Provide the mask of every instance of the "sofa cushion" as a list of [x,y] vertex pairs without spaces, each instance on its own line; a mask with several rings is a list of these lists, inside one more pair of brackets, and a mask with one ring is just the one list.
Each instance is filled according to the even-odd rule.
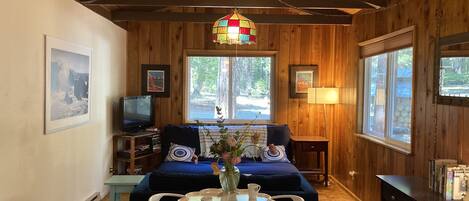
[[269,125],[267,126],[268,132],[267,130],[268,134],[267,144],[282,145],[283,145],[287,148],[289,146],[290,140],[290,131],[287,125]]
[[195,148],[195,154],[198,155],[200,154],[200,146],[197,126],[183,125],[179,125],[177,126],[173,125],[169,125],[164,128],[164,132],[161,138],[162,148],[161,153],[162,151],[162,156],[165,157],[168,153],[171,143],[182,145],[189,147]]
[[[190,189],[199,190],[203,188],[220,188],[218,177],[214,175],[210,165],[211,161],[200,161],[199,164],[178,162],[163,162],[159,169],[154,171],[150,176],[150,188],[153,190],[165,190]],[[301,183],[299,172],[296,167],[289,163],[266,163],[249,161],[247,162],[243,162],[237,165],[241,173],[240,183],[239,188],[246,188],[248,183],[257,183],[261,185],[264,190],[299,190]]]
[[150,189],[154,190],[163,191],[169,191],[181,189],[187,190],[188,192],[193,191],[197,191],[201,189],[208,188],[220,188],[219,181],[218,177],[214,175],[208,174],[181,173],[171,173],[158,171],[154,171],[150,176]]
[[[221,188],[218,176],[214,175],[187,173],[166,173],[158,171],[154,171],[150,176],[150,187],[152,190],[165,191],[172,191],[182,189],[189,191],[187,192],[208,188]],[[298,174],[278,175],[249,175],[241,174],[238,188],[246,189],[248,183],[255,183],[262,186],[262,190],[269,191],[293,191],[300,190],[301,184],[301,179]]]
[[[168,125],[164,128],[164,132],[162,136],[162,156],[166,157],[171,143],[182,145],[195,148],[195,154],[198,155],[200,154],[199,130],[197,125]],[[286,151],[289,158],[291,158],[290,145],[290,131],[287,125],[267,125],[267,144],[281,145],[285,146]],[[205,159],[200,158],[201,161]]]
[[[242,162],[235,166],[239,168],[241,174],[267,175],[275,175],[290,174],[299,173],[298,169],[290,163],[265,163],[247,160],[243,160]],[[185,173],[208,174],[212,174],[213,172],[210,165],[212,161],[200,161],[197,163],[169,162],[163,162],[157,170],[166,173]],[[219,166],[221,167],[221,163]]]

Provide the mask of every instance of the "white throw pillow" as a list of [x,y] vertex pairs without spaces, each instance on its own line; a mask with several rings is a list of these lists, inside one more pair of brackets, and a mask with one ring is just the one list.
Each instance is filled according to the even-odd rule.
[[192,159],[195,153],[195,148],[193,148],[181,145],[171,143],[171,145],[169,151],[165,160],[168,161],[190,162],[192,162]]
[[290,162],[288,159],[285,149],[286,148],[282,145],[277,145],[276,147],[275,145],[276,152],[272,152],[269,148],[269,146],[262,148],[261,155],[262,162]]

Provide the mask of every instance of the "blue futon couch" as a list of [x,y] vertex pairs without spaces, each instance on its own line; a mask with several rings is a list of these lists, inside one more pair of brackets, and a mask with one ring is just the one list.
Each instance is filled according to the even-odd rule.
[[[166,192],[184,194],[206,188],[220,188],[218,177],[213,174],[210,164],[215,160],[200,158],[198,163],[170,162],[166,161],[161,164],[159,168],[146,175],[142,182],[134,189],[130,196],[130,201],[147,201],[151,195]],[[247,188],[247,183],[256,183],[262,186],[261,192],[271,195],[291,194],[301,196],[307,201],[318,201],[318,195],[316,191],[300,173],[296,167],[289,163],[264,163],[258,160],[243,159],[241,163],[237,165],[241,173],[239,188]],[[166,157],[171,142],[174,143],[196,148],[196,154],[200,153],[199,135],[198,126],[188,126],[182,125],[178,126],[170,125],[165,128],[162,137],[162,156]],[[267,144],[285,145],[287,152],[291,159],[290,133],[287,125],[267,125]]]

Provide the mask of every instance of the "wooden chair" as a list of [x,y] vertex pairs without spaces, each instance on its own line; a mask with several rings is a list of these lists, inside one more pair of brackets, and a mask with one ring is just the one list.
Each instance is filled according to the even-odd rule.
[[305,200],[301,197],[294,195],[279,195],[275,196],[272,196],[272,200],[283,199],[291,199],[293,201],[303,201]]
[[149,198],[149,201],[160,201],[161,199],[162,198],[167,196],[169,197],[173,197],[180,198],[184,197],[184,195],[172,193],[159,193],[154,195]]

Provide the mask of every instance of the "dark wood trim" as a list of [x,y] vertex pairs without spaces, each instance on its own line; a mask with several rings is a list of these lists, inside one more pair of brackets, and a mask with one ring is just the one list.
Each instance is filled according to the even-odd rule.
[[[197,0],[78,0],[82,3],[88,5],[107,5],[130,6],[163,6],[186,7],[204,7],[227,8],[283,8],[287,6],[275,0],[239,0],[235,1],[229,0],[207,0],[203,1]],[[309,0],[289,0],[293,6],[303,9],[332,8],[357,8],[359,9],[374,8],[375,6],[370,5],[362,1],[338,0],[317,0],[313,1]],[[367,0],[367,2],[375,5],[383,0]],[[383,5],[380,2],[379,5]]]
[[110,11],[103,7],[99,5],[84,5],[84,6],[101,16],[111,21],[118,26],[126,30],[127,28],[127,22],[115,22],[110,19],[112,19],[112,15]]
[[449,45],[463,43],[469,43],[469,32],[463,32],[465,33],[461,33],[444,37],[439,38],[439,47]]
[[380,8],[388,6],[387,5],[387,1],[385,0],[358,0],[356,1],[360,1],[368,4],[376,8]]
[[451,105],[458,106],[469,106],[469,98],[465,97],[457,97],[443,96],[437,95],[437,104]]
[[[114,11],[112,14],[112,21],[116,22],[127,21],[177,21],[186,22],[207,23],[211,23],[227,14],[205,13],[184,13],[162,12],[149,12],[127,11]],[[257,24],[296,24],[300,25],[325,24],[335,24],[350,25],[352,22],[352,16],[333,16],[311,15],[279,15],[249,14],[245,14],[246,17],[252,20]]]
[[[469,32],[464,32],[466,33],[461,33],[448,36],[439,38],[436,39],[435,61],[434,78],[434,101],[438,104],[451,105],[460,106],[464,106],[469,107],[469,98],[465,97],[461,97],[443,96],[440,95],[440,85],[441,57],[443,57],[441,49],[442,46],[446,46],[451,45],[463,43],[469,43]],[[453,52],[453,54],[457,55],[457,52]],[[464,51],[461,51],[461,54],[464,54]]]

